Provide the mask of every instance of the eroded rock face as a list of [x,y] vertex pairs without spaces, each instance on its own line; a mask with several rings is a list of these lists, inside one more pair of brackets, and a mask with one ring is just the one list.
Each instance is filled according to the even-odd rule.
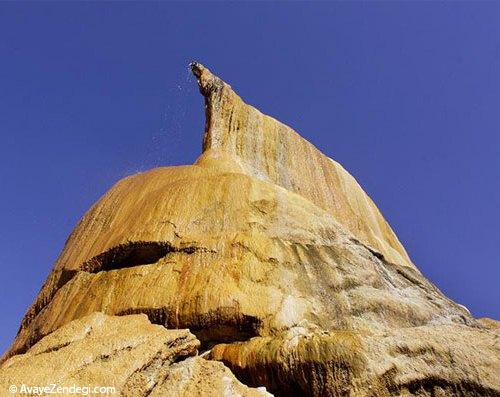
[[377,249],[391,261],[414,268],[404,248],[376,206],[350,174],[339,164],[323,154],[289,127],[249,106],[224,82],[198,63],[193,63],[192,68],[199,81],[200,91],[206,99],[206,129],[203,144],[203,158],[218,158],[221,153],[228,155],[238,163],[243,172],[256,178],[275,184],[304,197],[333,215],[335,219],[357,238]]
[[272,337],[257,337],[245,342],[217,345],[211,351],[210,358],[227,363],[241,380],[248,385],[265,384],[270,391],[278,395],[351,396],[498,396],[499,345],[498,336],[486,330],[457,325],[436,325],[394,329],[384,333],[354,332],[345,330],[325,332],[321,330],[298,326]]
[[108,316],[101,313],[95,313],[73,321],[40,340],[24,354],[15,356],[5,362],[0,370],[0,387],[3,393],[10,385],[47,386],[56,383],[58,387],[69,388],[75,385],[93,390],[97,387],[108,387],[107,394],[127,396],[209,396],[220,395],[237,397],[242,396],[254,397],[270,395],[263,390],[251,389],[240,383],[223,364],[196,356],[199,342],[188,330],[168,330],[161,326],[151,324],[146,315]]
[[[70,236],[42,290],[24,318],[15,341],[5,357],[23,353],[45,336],[57,331],[70,322],[98,311],[117,316],[144,312],[152,322],[174,329],[186,328],[198,338],[207,357],[224,362],[247,386],[264,386],[277,395],[346,396],[455,395],[499,396],[500,385],[495,374],[500,373],[498,336],[494,321],[476,321],[466,309],[448,299],[419,272],[385,220],[351,175],[291,129],[243,102],[228,85],[197,63],[192,65],[206,103],[206,128],[202,155],[194,165],[159,168],[122,179],[91,208]],[[180,378],[185,371],[203,373],[205,367],[193,358],[188,367],[175,367]]]

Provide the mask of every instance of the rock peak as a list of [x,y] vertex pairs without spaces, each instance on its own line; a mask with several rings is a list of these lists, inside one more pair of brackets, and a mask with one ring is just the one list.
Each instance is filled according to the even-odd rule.
[[405,266],[415,268],[399,240],[376,206],[355,180],[342,166],[323,154],[313,145],[288,126],[261,112],[241,99],[230,86],[200,63],[193,62],[189,65],[197,78],[201,93],[205,98],[205,108],[206,118],[202,158],[223,158],[227,162],[229,158],[249,175],[264,181],[273,183],[302,196],[330,213],[358,239],[382,254],[389,261]]
[[232,395],[246,397],[269,396],[267,390],[279,397],[397,396],[500,397],[498,324],[492,320],[475,321],[464,308],[448,299],[416,270],[398,239],[373,202],[348,172],[287,126],[246,104],[229,86],[197,62],[191,65],[205,99],[207,115],[203,154],[194,165],[158,168],[122,179],[88,211],[71,234],[49,277],[23,320],[18,335],[0,365],[0,391],[14,384],[47,384],[57,378],[59,385],[112,383],[119,395],[178,396]]
[[203,96],[208,97],[213,92],[226,86],[229,88],[231,87],[221,79],[215,75],[207,68],[199,62],[193,61],[189,65],[194,75],[197,79],[200,90]]

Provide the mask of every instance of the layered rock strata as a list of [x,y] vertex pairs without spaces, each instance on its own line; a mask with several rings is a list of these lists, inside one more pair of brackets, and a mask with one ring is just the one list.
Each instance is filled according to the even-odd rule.
[[[240,383],[224,365],[219,362],[206,360],[198,356],[199,341],[187,330],[168,330],[162,326],[151,324],[145,315],[134,315],[118,317],[108,316],[101,313],[95,313],[73,321],[40,340],[24,354],[15,356],[5,362],[0,373],[0,385],[17,385],[19,392],[22,384],[32,387],[48,387],[48,391],[57,389],[50,385],[55,385],[61,393],[70,395],[75,385],[81,387],[83,395],[98,394],[120,395],[133,397],[138,396],[234,396],[262,397],[271,395],[263,390],[251,389]],[[32,389],[33,395],[39,391]]]
[[[70,323],[99,311],[113,316],[145,313],[151,322],[172,329],[187,329],[198,338],[203,358],[222,362],[248,387],[263,387],[278,396],[500,396],[500,349],[496,321],[476,321],[465,308],[447,298],[417,270],[381,213],[351,175],[290,128],[244,103],[229,85],[195,62],[192,67],[206,102],[206,123],[202,154],[194,165],[158,168],[122,179],[91,208],[72,232],[49,277],[22,322],[19,333],[4,359],[33,350],[42,338],[49,338]],[[208,364],[194,357],[191,364],[198,369]],[[8,369],[17,355],[5,363],[0,373]]]

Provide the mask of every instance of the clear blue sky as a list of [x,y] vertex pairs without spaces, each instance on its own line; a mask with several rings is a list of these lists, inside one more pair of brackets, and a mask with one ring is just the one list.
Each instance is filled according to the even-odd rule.
[[500,318],[499,259],[500,181],[500,3],[440,3],[420,2],[277,4],[169,3],[1,3],[0,8],[0,207],[1,211],[0,248],[2,318],[0,334],[0,352],[10,344],[25,311],[36,295],[73,227],[91,204],[121,177],[156,166],[193,162],[200,151],[204,120],[203,102],[186,64],[196,58],[230,83],[246,101],[295,128],[328,155],[339,161],[355,176],[381,209],[423,273],[451,298],[470,308],[474,315]]

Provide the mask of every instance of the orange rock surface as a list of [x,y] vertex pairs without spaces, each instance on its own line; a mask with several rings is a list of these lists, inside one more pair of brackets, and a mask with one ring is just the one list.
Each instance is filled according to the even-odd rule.
[[[191,65],[206,103],[206,124],[202,155],[194,165],[158,168],[122,179],[86,213],[69,238],[49,277],[22,322],[19,333],[4,358],[31,352],[38,342],[77,320],[100,312],[116,316],[143,312],[151,322],[173,329],[188,329],[199,341],[199,351],[205,358],[223,362],[248,387],[265,387],[277,396],[499,396],[500,351],[497,327],[475,320],[466,309],[447,298],[417,270],[381,213],[351,175],[290,128],[244,103],[229,86],[197,62]],[[190,383],[185,371],[178,371],[178,382]]]

